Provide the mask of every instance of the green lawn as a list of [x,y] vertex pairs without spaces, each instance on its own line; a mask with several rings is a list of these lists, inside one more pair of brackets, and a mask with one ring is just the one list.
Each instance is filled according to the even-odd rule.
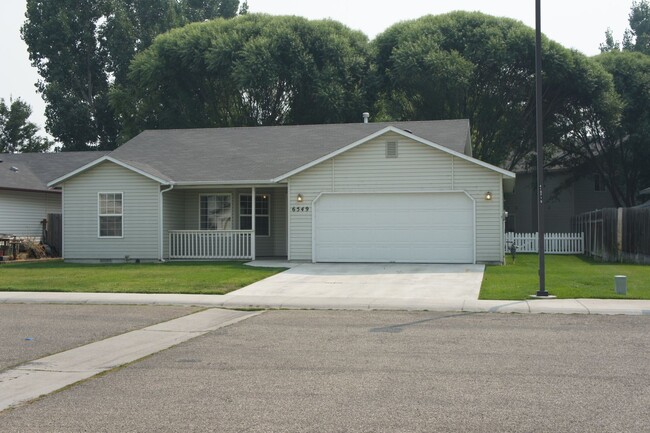
[[[650,266],[613,263],[602,263],[580,256],[545,255],[546,279],[546,290],[559,298],[593,298],[650,299]],[[480,294],[480,299],[515,300],[527,298],[538,290],[538,254],[518,254],[514,265],[511,257],[507,254],[505,266],[487,266]],[[614,289],[614,275],[626,275],[628,288],[627,296],[617,295]]]
[[54,261],[41,263],[5,264],[0,265],[0,291],[54,291],[79,292],[159,293],[224,294],[277,273],[283,270],[278,268],[257,268],[244,265],[240,262],[187,262],[136,264],[75,264]]

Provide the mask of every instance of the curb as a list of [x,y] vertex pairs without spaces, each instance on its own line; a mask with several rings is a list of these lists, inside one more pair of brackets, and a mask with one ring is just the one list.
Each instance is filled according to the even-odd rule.
[[87,293],[28,292],[0,292],[0,304],[25,304],[29,303],[117,305],[163,305],[217,307],[234,309],[243,308],[285,309],[373,310],[432,311],[538,314],[629,315],[650,315],[650,301],[640,300],[566,299],[539,300],[485,300],[463,299],[408,298],[299,297],[277,296],[272,297],[236,295],[235,292],[225,295],[142,294]]

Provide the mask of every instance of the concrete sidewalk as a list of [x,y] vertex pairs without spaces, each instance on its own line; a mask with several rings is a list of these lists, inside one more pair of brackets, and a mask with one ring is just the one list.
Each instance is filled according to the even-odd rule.
[[52,303],[85,304],[148,305],[176,305],[233,308],[267,308],[312,309],[369,310],[447,311],[454,312],[534,313],[569,314],[636,315],[650,315],[650,300],[638,300],[562,299],[511,301],[475,300],[467,299],[423,298],[321,297],[272,297],[235,295],[236,291],[226,295],[149,294],[84,293],[20,292],[0,292],[0,303]]

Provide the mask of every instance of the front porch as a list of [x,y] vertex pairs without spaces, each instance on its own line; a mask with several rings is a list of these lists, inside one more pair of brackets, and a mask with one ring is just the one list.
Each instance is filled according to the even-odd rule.
[[163,193],[162,205],[163,209],[163,257],[168,260],[254,260],[259,257],[287,258],[287,189],[285,185],[264,186],[249,187],[198,187],[194,186],[178,187]]
[[200,260],[217,259],[255,259],[254,234],[253,230],[175,230],[169,232],[169,259],[196,259]]

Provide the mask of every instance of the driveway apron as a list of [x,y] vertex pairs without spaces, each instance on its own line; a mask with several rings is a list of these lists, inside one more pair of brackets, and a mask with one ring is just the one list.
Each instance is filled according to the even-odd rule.
[[349,264],[305,263],[226,295],[229,298],[234,300],[240,297],[252,298],[256,297],[313,298],[397,299],[477,300],[484,272],[484,265],[459,264]]

